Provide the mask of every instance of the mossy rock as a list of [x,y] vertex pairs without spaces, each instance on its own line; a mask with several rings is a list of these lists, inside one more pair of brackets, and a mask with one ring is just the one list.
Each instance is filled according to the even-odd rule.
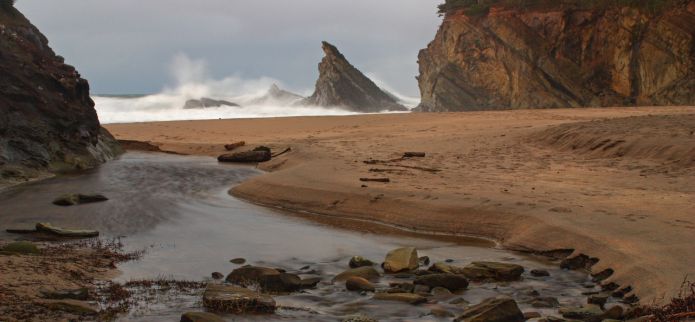
[[16,254],[40,254],[40,251],[37,246],[33,243],[24,241],[15,242],[5,245],[1,250],[4,252]]

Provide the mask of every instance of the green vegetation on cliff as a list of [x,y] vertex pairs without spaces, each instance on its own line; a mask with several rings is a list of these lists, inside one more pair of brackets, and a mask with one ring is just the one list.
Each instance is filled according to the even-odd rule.
[[498,6],[511,8],[528,9],[533,9],[556,8],[560,7],[580,9],[601,9],[610,7],[623,6],[642,8],[652,12],[657,12],[684,2],[680,0],[446,0],[443,4],[439,5],[439,14],[445,14],[452,11],[461,9],[466,10],[467,15],[486,15],[492,6]]

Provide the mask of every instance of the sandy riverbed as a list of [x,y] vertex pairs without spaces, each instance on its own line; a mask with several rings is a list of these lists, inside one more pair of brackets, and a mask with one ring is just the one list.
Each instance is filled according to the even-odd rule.
[[[250,146],[267,145],[278,151],[290,146],[293,151],[259,167],[271,173],[246,181],[231,192],[254,202],[328,215],[378,221],[411,229],[494,238],[507,248],[534,250],[574,249],[576,254],[582,253],[601,259],[592,269],[595,273],[610,267],[616,271],[610,280],[624,286],[630,285],[644,301],[674,295],[686,275],[695,276],[695,258],[692,241],[695,236],[695,217],[692,209],[695,204],[695,107],[652,108],[572,109],[430,114],[389,114],[353,116],[163,122],[106,125],[118,139],[150,141],[162,149],[179,153],[217,156],[225,151],[222,145],[242,140]],[[367,165],[363,161],[397,159],[406,151],[426,151],[427,157]],[[389,177],[390,183],[360,182],[359,178],[380,178]]]

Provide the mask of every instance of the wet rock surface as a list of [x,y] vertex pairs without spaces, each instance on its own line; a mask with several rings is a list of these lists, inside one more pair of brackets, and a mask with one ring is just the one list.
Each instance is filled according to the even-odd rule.
[[419,259],[418,254],[416,249],[412,247],[406,247],[393,250],[387,254],[382,266],[385,272],[392,273],[397,273],[405,271],[411,271],[417,269],[419,266]]
[[103,195],[97,194],[67,194],[55,199],[53,202],[54,205],[63,206],[73,206],[83,204],[94,203],[108,201],[109,199]]
[[240,314],[247,313],[271,313],[275,311],[276,307],[276,303],[271,296],[261,294],[245,288],[229,285],[223,285],[209,284],[203,295],[203,304],[205,308],[214,312]]
[[240,105],[235,103],[223,100],[217,100],[204,97],[200,99],[192,99],[185,102],[184,109],[197,109],[214,108],[226,106],[235,107],[239,107]]
[[510,298],[495,298],[486,300],[481,303],[466,309],[465,313],[454,320],[456,322],[522,322],[526,320],[523,314],[514,300]]

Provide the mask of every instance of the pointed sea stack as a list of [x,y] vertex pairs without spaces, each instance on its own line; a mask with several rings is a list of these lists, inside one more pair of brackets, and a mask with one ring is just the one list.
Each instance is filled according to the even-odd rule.
[[327,107],[339,107],[358,112],[405,111],[409,110],[397,102],[394,98],[383,91],[373,82],[348,62],[336,47],[324,41],[322,46],[325,56],[319,66],[319,76],[314,94],[299,104],[306,105],[311,105]]
[[90,95],[88,81],[82,78],[75,68],[64,63],[64,59],[52,51],[45,36],[34,26],[8,1],[3,1],[0,5],[0,79],[0,185],[16,183],[44,175],[48,172],[90,168],[115,156],[120,150],[116,141],[100,124]]

